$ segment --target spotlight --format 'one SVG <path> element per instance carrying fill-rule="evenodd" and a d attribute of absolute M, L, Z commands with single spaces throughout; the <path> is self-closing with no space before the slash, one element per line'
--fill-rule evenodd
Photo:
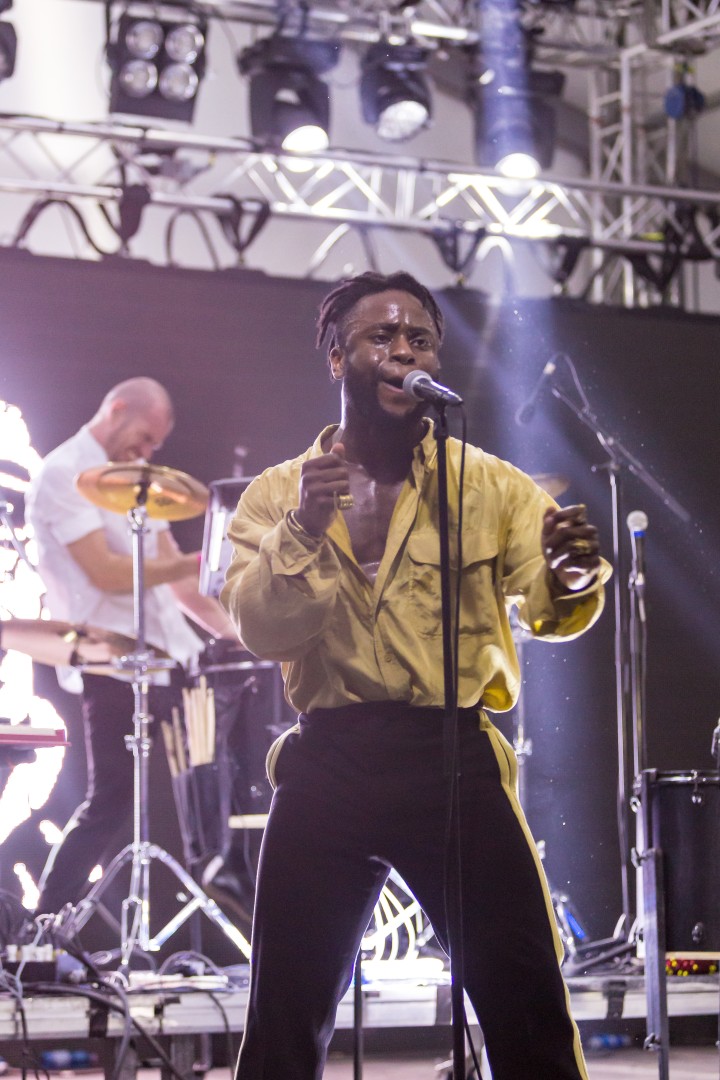
<path fill-rule="evenodd" d="M 556 128 L 555 109 L 550 98 L 559 96 L 565 79 L 560 73 L 525 71 L 522 81 L 494 80 L 482 84 L 478 78 L 472 93 L 475 122 L 475 154 L 478 165 L 494 168 L 506 176 L 529 179 L 550 166 L 554 155 Z"/>
<path fill-rule="evenodd" d="M 250 76 L 249 93 L 252 136 L 269 147 L 299 153 L 310 153 L 325 150 L 329 144 L 329 91 L 326 83 L 319 77 L 332 69 L 339 59 L 340 43 L 282 36 L 278 34 L 261 40 L 243 51 L 237 59 L 241 74 Z"/>
<path fill-rule="evenodd" d="M 0 21 L 0 82 L 11 77 L 14 72 L 17 48 L 17 34 L 12 24 Z M 12 0 L 0 0 L 0 15 L 12 8 Z"/>
<path fill-rule="evenodd" d="M 394 45 L 381 41 L 368 49 L 362 61 L 362 74 L 360 87 L 363 116 L 366 122 L 374 125 L 378 136 L 389 141 L 403 141 L 411 138 L 428 125 L 431 117 L 431 97 L 424 71 L 427 63 L 427 51 L 413 44 Z"/>
<path fill-rule="evenodd" d="M 145 115 L 189 122 L 192 118 L 200 82 L 204 74 L 206 55 L 207 21 L 170 21 L 157 18 L 139 18 L 125 13 L 119 20 L 116 40 L 106 48 L 112 72 L 110 111 Z"/>

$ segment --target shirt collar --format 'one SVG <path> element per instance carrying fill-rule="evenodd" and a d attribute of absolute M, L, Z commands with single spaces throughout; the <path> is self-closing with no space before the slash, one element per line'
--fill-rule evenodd
<path fill-rule="evenodd" d="M 433 430 L 433 421 L 425 416 L 426 426 L 426 431 L 420 442 L 413 448 L 413 474 L 417 467 L 424 469 L 431 468 L 437 455 L 437 448 Z M 323 446 L 332 434 L 339 429 L 339 424 L 332 424 L 326 426 L 320 433 L 312 445 L 310 453 L 312 457 L 320 456 L 324 453 Z"/>
<path fill-rule="evenodd" d="M 93 458 L 99 464 L 104 463 L 108 461 L 108 457 L 107 452 L 91 432 L 88 424 L 81 427 L 77 435 L 81 441 L 88 456 Z"/>

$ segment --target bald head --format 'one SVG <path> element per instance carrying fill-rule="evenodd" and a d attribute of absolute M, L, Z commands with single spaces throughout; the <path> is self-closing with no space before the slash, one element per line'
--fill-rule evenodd
<path fill-rule="evenodd" d="M 160 383 L 149 377 L 141 376 L 125 380 L 111 388 L 102 400 L 97 412 L 89 424 L 92 434 L 107 452 L 109 461 L 126 461 L 149 458 L 163 443 L 171 431 L 174 423 L 174 413 L 172 403 L 168 393 Z"/>
<path fill-rule="evenodd" d="M 148 376 L 138 376 L 124 381 L 111 388 L 105 396 L 98 411 L 100 415 L 111 408 L 114 402 L 121 401 L 133 414 L 144 413 L 154 409 L 164 409 L 172 422 L 174 418 L 172 403 L 168 393 L 160 383 Z"/>

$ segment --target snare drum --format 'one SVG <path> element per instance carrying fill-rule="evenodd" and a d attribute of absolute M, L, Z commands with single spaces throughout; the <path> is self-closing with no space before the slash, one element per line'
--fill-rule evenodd
<path fill-rule="evenodd" d="M 672 952 L 720 952 L 720 776 L 718 771 L 679 771 L 659 772 L 648 769 L 649 813 L 648 817 L 651 834 L 646 840 L 647 847 L 659 848 L 663 854 L 664 888 L 666 915 L 666 950 Z"/>

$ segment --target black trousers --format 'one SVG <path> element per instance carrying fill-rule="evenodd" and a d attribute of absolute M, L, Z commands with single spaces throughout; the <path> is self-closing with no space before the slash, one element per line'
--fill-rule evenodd
<path fill-rule="evenodd" d="M 37 909 L 38 913 L 56 913 L 67 902 L 76 903 L 88 889 L 88 875 L 96 864 L 106 865 L 128 840 L 128 824 L 131 818 L 133 801 L 133 756 L 125 746 L 124 737 L 133 731 L 134 699 L 132 685 L 110 677 L 86 674 L 82 677 L 84 686 L 82 708 L 88 776 L 86 796 L 65 827 L 62 840 L 53 848 L 41 878 L 41 893 Z M 149 709 L 156 721 L 169 715 L 171 706 L 181 697 L 179 686 L 150 687 Z"/>
<path fill-rule="evenodd" d="M 356 955 L 390 865 L 396 868 L 424 909 L 443 947 L 447 947 L 444 877 L 447 815 L 441 711 L 383 703 L 317 711 L 299 718 L 299 730 L 288 735 L 275 763 L 277 784 L 261 851 L 253 933 L 252 971 L 247 1019 L 235 1080 L 320 1080 L 339 1002 L 349 986 Z M 494 1080 L 587 1080 L 577 1030 L 569 1015 L 567 994 L 559 966 L 561 949 L 544 875 L 515 794 L 516 762 L 510 745 L 484 717 L 464 709 L 460 726 L 460 797 L 465 987 L 482 1027 Z"/>

